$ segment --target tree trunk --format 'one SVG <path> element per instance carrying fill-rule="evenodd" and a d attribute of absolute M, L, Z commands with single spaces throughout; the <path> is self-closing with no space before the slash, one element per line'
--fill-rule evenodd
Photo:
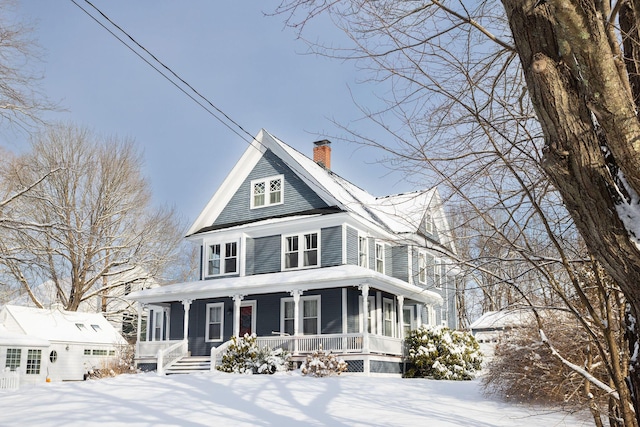
<path fill-rule="evenodd" d="M 617 205 L 630 202 L 631 197 L 625 192 L 617 172 L 622 173 L 630 189 L 640 190 L 640 129 L 626 73 L 620 73 L 616 55 L 595 6 L 583 1 L 576 7 L 567 1 L 561 2 L 553 0 L 541 5 L 535 0 L 503 0 L 531 99 L 541 126 L 545 141 L 543 167 L 563 198 L 565 204 L 590 251 L 619 285 L 630 306 L 627 338 L 632 355 L 640 337 L 635 321 L 640 310 L 640 251 L 627 230 L 616 209 Z M 629 375 L 629 381 L 635 416 L 625 404 L 621 405 L 621 416 L 626 420 L 636 418 L 639 413 L 640 365 L 632 358 Z"/>

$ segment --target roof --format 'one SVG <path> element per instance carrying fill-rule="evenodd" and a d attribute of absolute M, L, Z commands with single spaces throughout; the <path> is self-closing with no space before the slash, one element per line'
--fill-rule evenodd
<path fill-rule="evenodd" d="M 507 310 L 486 312 L 469 326 L 472 331 L 477 330 L 501 330 L 507 328 L 525 326 L 534 320 L 533 314 L 530 310 L 524 309 L 511 309 Z"/>
<path fill-rule="evenodd" d="M 173 301 L 185 299 L 195 299 L 229 297 L 237 294 L 248 295 L 277 292 L 288 292 L 298 289 L 305 291 L 330 287 L 347 286 L 356 286 L 366 283 L 380 290 L 394 293 L 427 304 L 442 305 L 442 297 L 436 293 L 407 283 L 401 280 L 361 267 L 353 265 L 342 265 L 341 266 L 307 269 L 265 274 L 180 283 L 134 292 L 128 295 L 128 298 L 144 303 L 152 303 Z"/>
<path fill-rule="evenodd" d="M 54 306 L 50 309 L 41 309 L 37 308 L 11 305 L 6 305 L 0 313 L 0 318 L 9 332 L 16 333 L 21 332 L 25 335 L 53 342 L 84 343 L 93 344 L 126 344 L 125 340 L 121 336 L 105 318 L 101 313 L 74 312 L 66 311 Z"/>
<path fill-rule="evenodd" d="M 417 232 L 428 208 L 441 209 L 440 201 L 436 188 L 384 197 L 376 197 L 341 177 L 334 172 L 319 165 L 311 159 L 283 142 L 263 129 L 258 134 L 199 216 L 190 228 L 187 234 L 192 235 L 210 230 L 213 223 L 265 152 L 269 149 L 294 171 L 329 206 L 354 214 L 364 220 L 394 233 L 413 233 Z M 448 228 L 444 215 L 437 215 L 442 230 Z M 449 247 L 450 242 L 442 242 Z"/>
<path fill-rule="evenodd" d="M 50 344 L 48 340 L 43 339 L 22 334 L 13 332 L 9 332 L 4 325 L 0 324 L 0 346 L 9 346 L 32 347 L 48 347 Z"/>

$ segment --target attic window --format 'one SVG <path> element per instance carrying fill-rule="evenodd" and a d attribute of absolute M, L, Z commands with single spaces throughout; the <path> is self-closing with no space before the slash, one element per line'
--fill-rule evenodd
<path fill-rule="evenodd" d="M 84 324 L 80 323 L 77 323 L 75 324 L 78 329 L 82 331 L 86 329 L 86 326 Z"/>
<path fill-rule="evenodd" d="M 430 234 L 433 234 L 434 228 L 434 223 L 433 218 L 431 214 L 427 213 L 425 216 L 424 223 L 424 227 L 426 232 Z"/>
<path fill-rule="evenodd" d="M 101 328 L 99 325 L 93 324 L 90 326 L 92 327 L 94 331 L 98 332 Z"/>
<path fill-rule="evenodd" d="M 283 203 L 283 191 L 284 181 L 283 174 L 262 179 L 251 181 L 251 209 L 281 204 Z"/>

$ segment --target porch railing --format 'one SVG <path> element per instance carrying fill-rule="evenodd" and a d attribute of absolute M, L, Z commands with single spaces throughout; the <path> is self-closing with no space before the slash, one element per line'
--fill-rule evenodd
<path fill-rule="evenodd" d="M 159 350 L 157 354 L 157 375 L 164 375 L 164 371 L 167 366 L 177 359 L 187 354 L 187 341 L 181 340 L 170 346 L 164 349 Z"/>
<path fill-rule="evenodd" d="M 137 345 L 136 358 L 140 359 L 147 358 L 155 358 L 160 350 L 164 350 L 175 345 L 175 344 L 184 342 L 181 340 L 166 340 L 164 341 L 139 341 Z"/>
<path fill-rule="evenodd" d="M 351 334 L 337 334 L 315 335 L 289 336 L 259 337 L 257 339 L 259 347 L 282 348 L 292 353 L 310 353 L 322 347 L 323 350 L 329 350 L 335 353 L 360 353 L 364 351 L 363 344 L 363 333 L 353 333 Z M 402 355 L 402 339 L 369 334 L 369 352 L 377 354 Z"/>
<path fill-rule="evenodd" d="M 222 357 L 225 352 L 232 342 L 232 339 L 222 344 L 217 347 L 212 347 L 210 354 L 210 370 L 215 371 L 217 366 L 222 362 Z"/>

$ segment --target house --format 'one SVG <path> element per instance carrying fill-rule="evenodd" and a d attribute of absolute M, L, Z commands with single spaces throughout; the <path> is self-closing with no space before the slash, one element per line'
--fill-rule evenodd
<path fill-rule="evenodd" d="M 187 239 L 200 246 L 201 262 L 200 280 L 173 284 L 132 293 L 129 297 L 141 303 L 147 315 L 146 334 L 138 337 L 137 360 L 140 367 L 163 371 L 165 366 L 188 355 L 218 357 L 232 336 L 255 333 L 261 346 L 284 347 L 292 351 L 295 360 L 320 347 L 340 353 L 352 372 L 399 374 L 402 368 L 403 338 L 408 331 L 422 324 L 442 324 L 456 328 L 455 283 L 461 271 L 452 262 L 455 248 L 437 189 L 385 197 L 375 197 L 344 179 L 330 169 L 331 149 L 329 140 L 314 142 L 312 160 L 262 129 L 188 231 Z"/>
<path fill-rule="evenodd" d="M 0 324 L 4 327 L 0 332 L 0 363 L 4 362 L 4 367 L 21 373 L 21 384 L 38 382 L 44 377 L 52 381 L 83 380 L 89 370 L 102 368 L 111 361 L 115 360 L 121 347 L 127 344 L 122 337 L 100 313 L 89 313 L 64 311 L 58 305 L 48 309 L 7 305 L 0 310 Z"/>

